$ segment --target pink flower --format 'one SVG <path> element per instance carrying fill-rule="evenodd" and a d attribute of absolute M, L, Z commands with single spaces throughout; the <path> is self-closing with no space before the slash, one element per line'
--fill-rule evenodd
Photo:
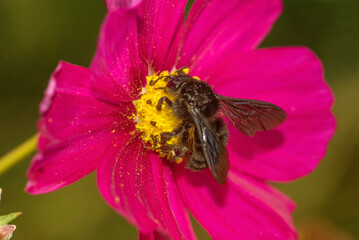
<path fill-rule="evenodd" d="M 334 98 L 324 79 L 321 63 L 311 51 L 302 47 L 291 47 L 255 49 L 270 29 L 282 10 L 281 0 L 196 0 L 184 24 L 183 23 L 186 0 L 144 0 L 133 10 L 116 9 L 123 1 L 107 0 L 109 13 L 102 27 L 96 54 L 89 69 L 61 61 L 52 76 L 40 107 L 41 115 L 38 125 L 40 136 L 38 147 L 40 152 L 34 157 L 27 176 L 29 180 L 26 189 L 29 193 L 36 194 L 51 192 L 74 182 L 96 170 L 100 193 L 113 208 L 139 229 L 139 239 L 196 239 L 186 210 L 191 213 L 214 239 L 283 240 L 296 239 L 296 232 L 290 216 L 296 205 L 287 197 L 269 185 L 268 181 L 285 182 L 298 178 L 310 173 L 324 156 L 328 142 L 332 136 L 335 128 L 334 118 L 330 111 Z M 281 106 L 288 115 L 286 122 L 274 130 L 258 133 L 253 137 L 246 137 L 229 123 L 229 141 L 227 146 L 231 168 L 225 185 L 219 185 L 208 169 L 200 172 L 193 172 L 184 168 L 184 164 L 178 164 L 163 160 L 153 151 L 144 148 L 144 142 L 133 118 L 137 111 L 132 101 L 139 98 L 149 70 L 161 71 L 188 66 L 191 75 L 196 76 L 212 85 L 216 93 L 232 97 L 263 100 Z M 128 1 L 122 6 L 136 6 L 140 1 Z"/>

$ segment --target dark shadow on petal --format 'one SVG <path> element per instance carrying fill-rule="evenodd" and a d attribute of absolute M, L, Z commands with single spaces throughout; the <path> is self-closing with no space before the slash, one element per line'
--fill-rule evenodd
<path fill-rule="evenodd" d="M 230 130 L 229 136 L 230 140 L 233 138 L 236 140 L 229 141 L 230 146 L 237 154 L 245 159 L 253 159 L 256 154 L 262 154 L 273 150 L 280 147 L 285 141 L 285 136 L 281 131 L 276 129 L 268 131 L 261 132 L 257 132 L 255 136 L 253 137 L 246 136 L 234 128 Z M 235 142 L 237 145 L 232 144 Z"/>

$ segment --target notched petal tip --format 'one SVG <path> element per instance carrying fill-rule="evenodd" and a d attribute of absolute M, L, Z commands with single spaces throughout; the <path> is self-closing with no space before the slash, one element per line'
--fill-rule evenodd
<path fill-rule="evenodd" d="M 63 181 L 62 183 L 61 181 L 56 183 L 48 184 L 47 185 L 40 181 L 36 181 L 35 179 L 30 179 L 28 176 L 29 180 L 27 182 L 24 190 L 28 193 L 33 195 L 37 195 L 42 194 L 49 193 L 59 189 L 69 184 Z"/>
<path fill-rule="evenodd" d="M 37 195 L 51 192 L 56 190 L 64 186 L 66 184 L 61 182 L 47 185 L 45 185 L 42 183 L 37 181 L 36 178 L 38 178 L 39 174 L 44 171 L 42 168 L 38 169 L 40 168 L 31 167 L 28 171 L 27 176 L 28 180 L 27 182 L 24 190 L 28 193 L 33 195 Z"/>
<path fill-rule="evenodd" d="M 53 97 L 54 97 L 56 88 L 56 75 L 61 71 L 62 65 L 62 63 L 61 60 L 55 70 L 51 76 L 47 87 L 44 94 L 44 97 L 39 106 L 40 113 L 43 115 L 50 109 Z"/>

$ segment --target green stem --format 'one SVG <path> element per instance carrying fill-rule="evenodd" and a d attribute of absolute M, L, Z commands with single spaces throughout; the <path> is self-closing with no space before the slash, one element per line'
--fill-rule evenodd
<path fill-rule="evenodd" d="M 0 158 L 0 176 L 10 168 L 15 165 L 23 159 L 35 151 L 38 139 L 38 134 L 36 134 L 14 149 L 5 155 Z"/>

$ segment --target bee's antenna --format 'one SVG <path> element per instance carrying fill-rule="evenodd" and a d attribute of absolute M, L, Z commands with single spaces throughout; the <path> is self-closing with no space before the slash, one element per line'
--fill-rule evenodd
<path fill-rule="evenodd" d="M 166 78 L 167 79 L 168 78 L 173 79 L 173 77 L 171 76 L 160 76 L 162 77 L 158 77 L 155 81 L 151 81 L 150 84 L 150 86 L 154 86 L 158 80 L 163 79 L 161 78 Z"/>
<path fill-rule="evenodd" d="M 181 72 L 183 72 L 184 69 L 188 69 L 188 67 L 184 66 L 186 67 L 179 68 L 181 69 L 176 70 L 176 73 Z"/>

